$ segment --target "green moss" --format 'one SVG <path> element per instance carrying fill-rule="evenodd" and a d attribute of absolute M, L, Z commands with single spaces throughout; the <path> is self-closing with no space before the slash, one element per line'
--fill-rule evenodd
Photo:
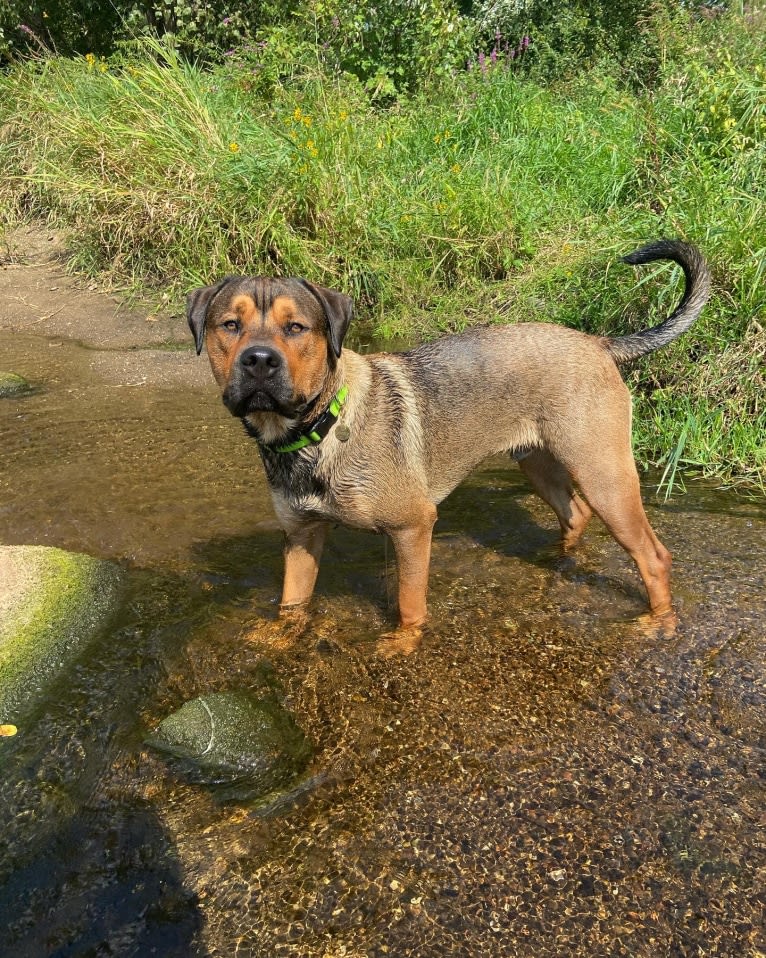
<path fill-rule="evenodd" d="M 121 575 L 116 566 L 84 555 L 69 553 L 55 548 L 18 546 L 0 548 L 0 721 L 14 720 L 19 713 L 35 701 L 45 686 L 60 670 L 99 630 L 115 608 Z"/>
<path fill-rule="evenodd" d="M 23 395 L 31 391 L 31 387 L 27 380 L 20 376 L 14 373 L 0 371 L 0 398 L 5 398 Z"/>

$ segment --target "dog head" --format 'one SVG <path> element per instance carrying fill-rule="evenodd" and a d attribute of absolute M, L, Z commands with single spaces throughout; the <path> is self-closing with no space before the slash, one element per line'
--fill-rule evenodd
<path fill-rule="evenodd" d="M 222 392 L 223 402 L 233 415 L 241 418 L 251 413 L 275 413 L 289 419 L 295 418 L 320 392 L 327 373 L 341 355 L 342 344 L 353 313 L 352 299 L 344 294 L 315 285 L 303 279 L 290 279 L 233 276 L 225 278 L 216 284 L 195 290 L 187 297 L 187 319 L 195 339 L 197 354 L 206 346 L 214 375 Z"/>

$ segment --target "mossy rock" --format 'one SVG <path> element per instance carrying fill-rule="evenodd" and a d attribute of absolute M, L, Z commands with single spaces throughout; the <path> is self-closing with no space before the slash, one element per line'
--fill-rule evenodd
<path fill-rule="evenodd" d="M 0 722 L 15 722 L 18 716 L 39 699 L 46 686 L 84 647 L 104 626 L 118 604 L 122 573 L 114 564 L 83 555 L 43 546 L 0 546 Z"/>
<path fill-rule="evenodd" d="M 0 371 L 0 398 L 10 398 L 24 395 L 30 393 L 32 388 L 29 382 L 22 377 L 14 373 Z"/>
<path fill-rule="evenodd" d="M 188 777 L 197 783 L 237 786 L 236 797 L 261 798 L 290 785 L 305 768 L 312 754 L 311 745 L 289 712 L 272 699 L 263 699 L 243 689 L 209 694 L 190 701 L 161 722 L 156 732 L 147 738 L 147 743 L 179 760 Z"/>

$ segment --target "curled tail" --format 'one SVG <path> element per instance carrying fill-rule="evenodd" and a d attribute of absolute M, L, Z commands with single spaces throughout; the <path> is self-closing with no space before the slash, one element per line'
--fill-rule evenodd
<path fill-rule="evenodd" d="M 685 291 L 679 304 L 670 316 L 657 326 L 640 332 L 606 340 L 606 347 L 617 363 L 632 360 L 666 345 L 682 334 L 694 323 L 708 299 L 710 291 L 710 272 L 702 255 L 694 246 L 677 240 L 661 240 L 649 244 L 624 257 L 623 261 L 633 266 L 660 260 L 672 260 L 682 267 L 685 277 Z"/>

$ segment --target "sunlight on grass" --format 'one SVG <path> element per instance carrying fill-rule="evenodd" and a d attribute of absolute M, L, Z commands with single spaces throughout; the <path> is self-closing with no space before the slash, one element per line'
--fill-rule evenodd
<path fill-rule="evenodd" d="M 147 41 L 140 53 L 104 61 L 50 57 L 21 62 L 0 76 L 0 160 L 6 173 L 0 191 L 5 215 L 43 215 L 70 229 L 76 267 L 140 287 L 163 289 L 181 304 L 184 290 L 228 273 L 298 274 L 349 292 L 357 302 L 358 316 L 375 334 L 421 339 L 481 322 L 556 321 L 597 334 L 620 334 L 662 320 L 680 293 L 679 272 L 666 266 L 632 273 L 618 258 L 652 237 L 679 236 L 698 242 L 714 267 L 714 296 L 702 319 L 688 337 L 626 373 L 637 400 L 637 453 L 644 462 L 663 465 L 668 495 L 690 467 L 725 477 L 764 482 L 766 321 L 764 317 L 766 105 L 762 35 L 739 33 L 737 43 L 724 48 L 707 24 L 691 39 L 682 66 L 671 60 L 651 97 L 619 86 L 607 69 L 549 89 L 502 68 L 463 73 L 383 109 L 374 105 L 360 83 L 344 73 L 327 76 L 304 64 L 264 92 L 234 63 L 203 71 L 158 42 Z"/>

